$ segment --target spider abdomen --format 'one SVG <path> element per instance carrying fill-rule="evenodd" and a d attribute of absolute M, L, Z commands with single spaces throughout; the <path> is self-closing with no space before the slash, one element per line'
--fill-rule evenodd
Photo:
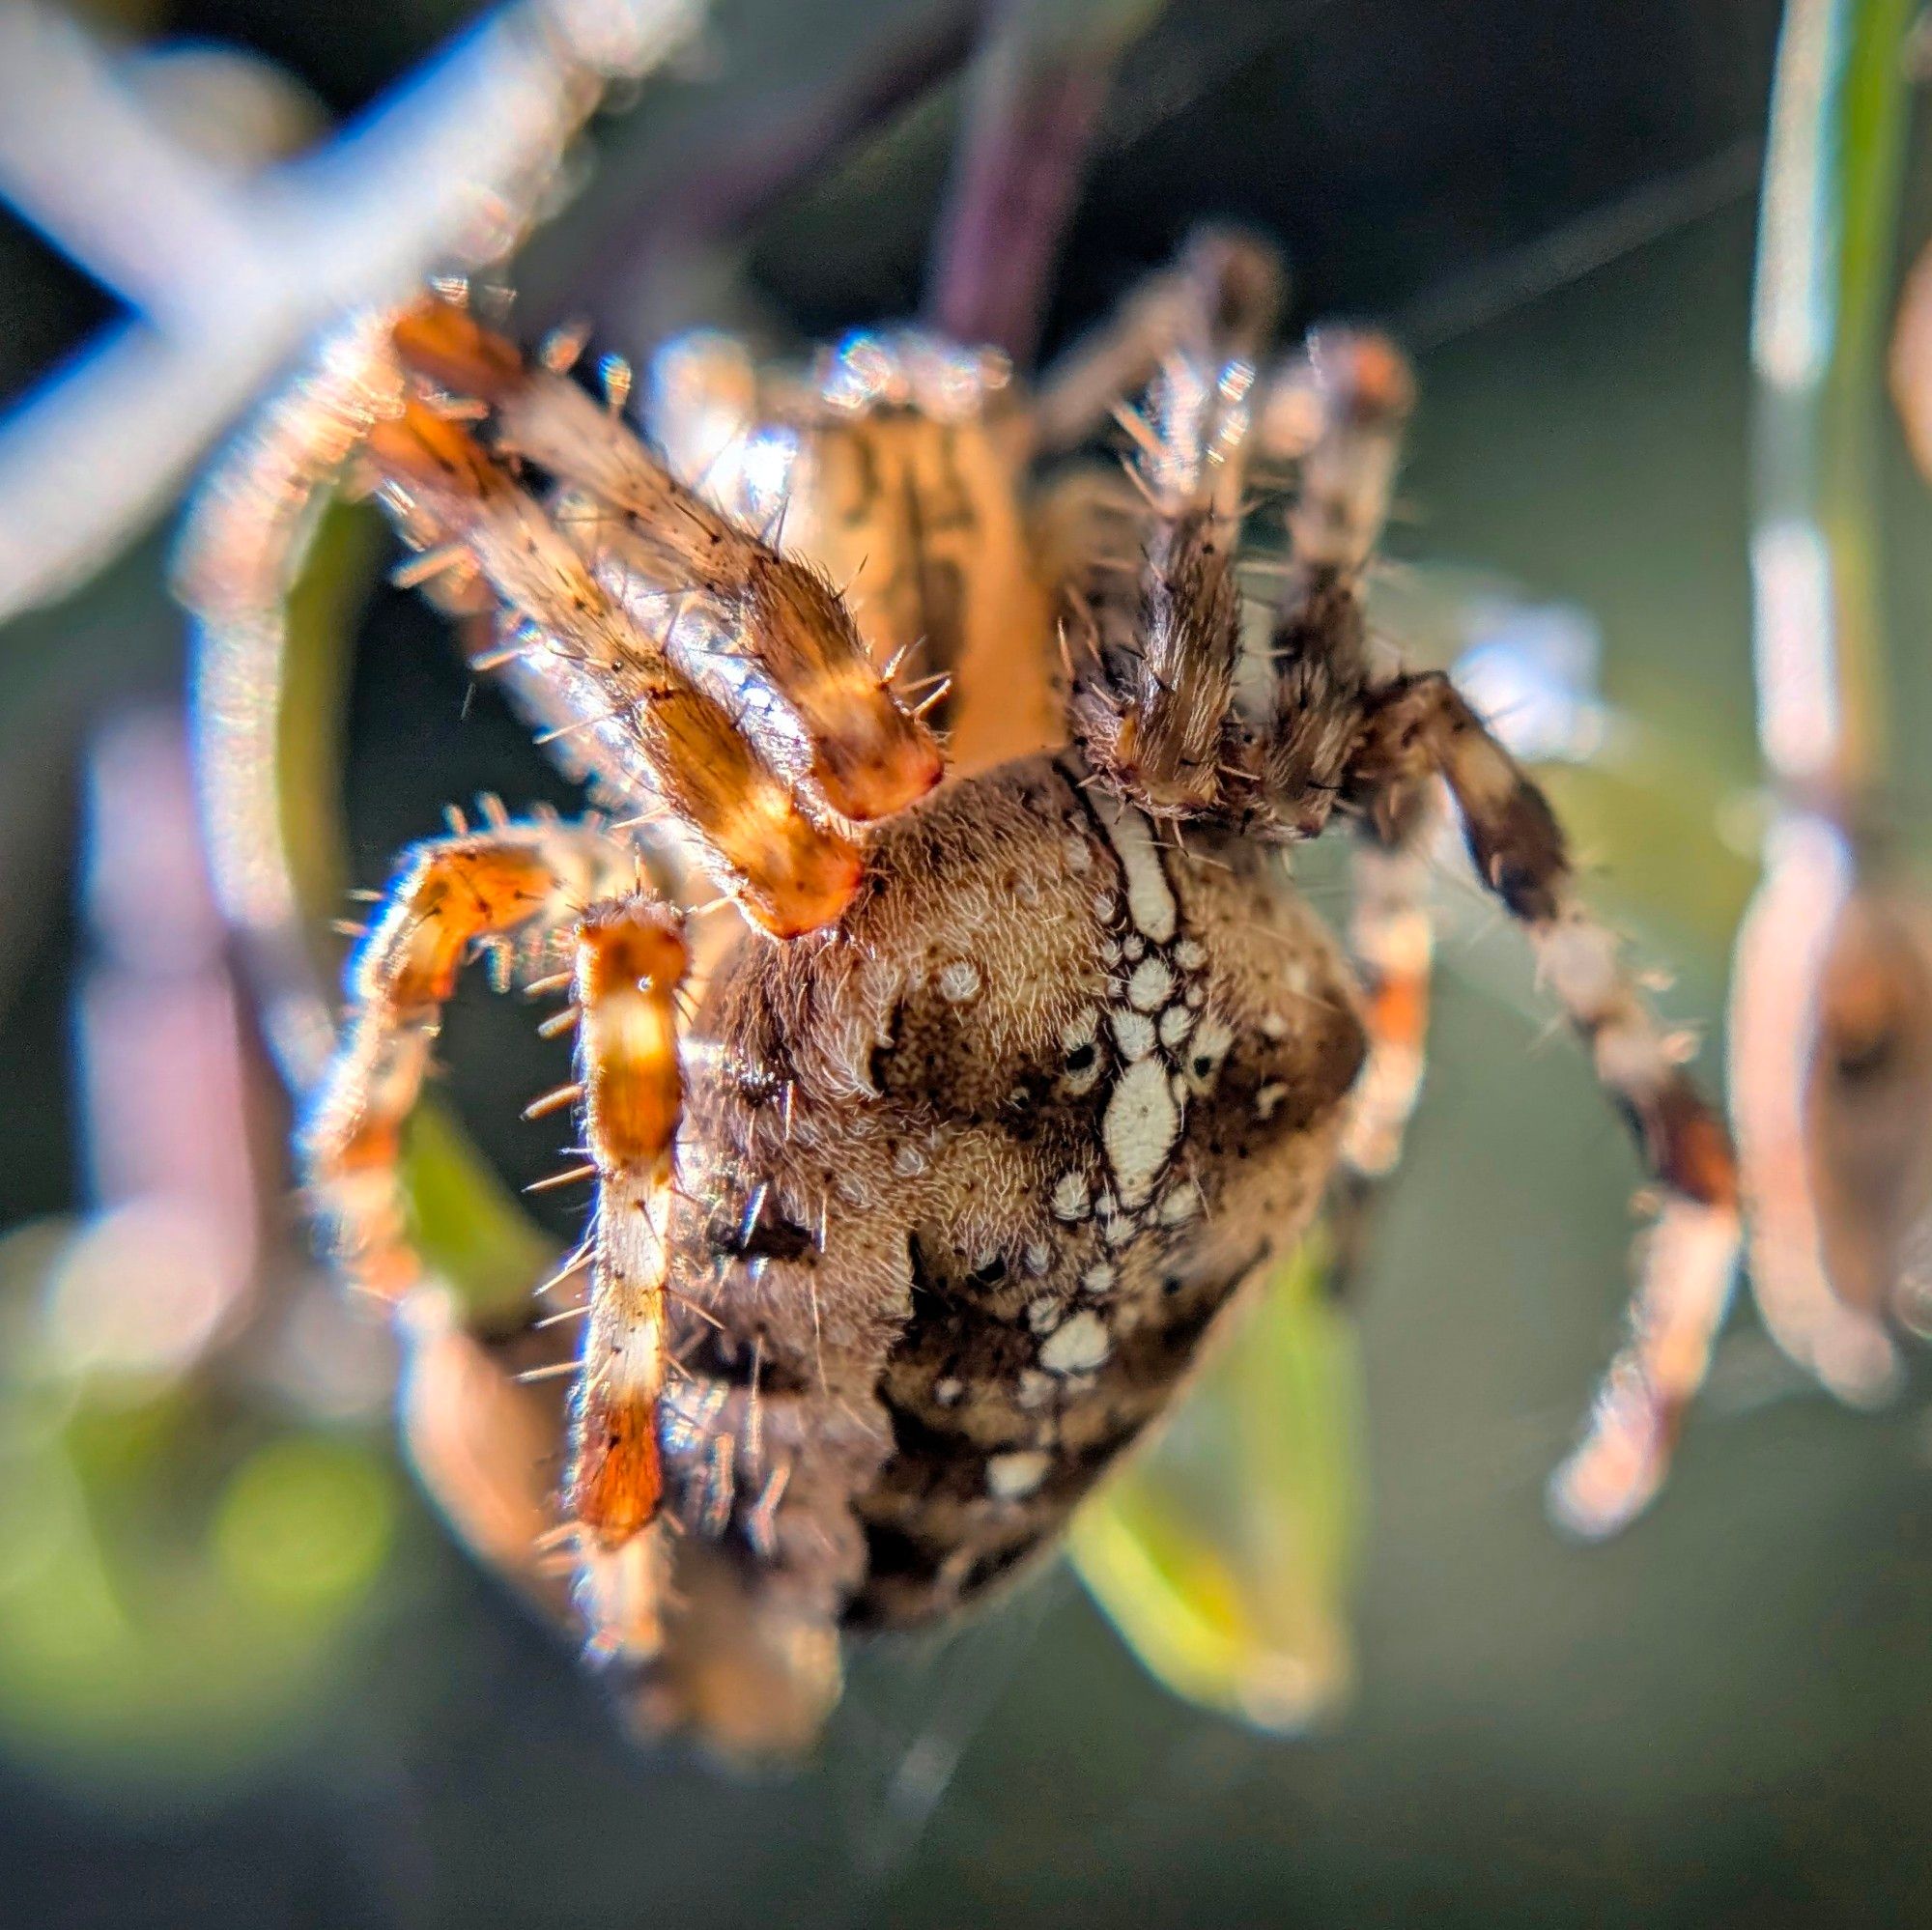
<path fill-rule="evenodd" d="M 677 1512 L 703 1538 L 747 1549 L 758 1583 L 853 1622 L 903 1622 L 944 1612 L 1044 1545 L 1106 1466 L 1170 1403 L 1220 1312 L 1245 1279 L 1308 1224 L 1332 1161 L 1342 1104 L 1365 1051 L 1353 988 L 1335 946 L 1267 853 L 1231 841 L 1182 848 L 1137 812 L 1096 793 L 1077 758 L 1038 756 L 952 784 L 880 833 L 863 894 L 838 928 L 784 947 L 746 941 L 717 977 L 700 1018 L 681 1171 L 681 1229 L 703 1303 L 672 1314 L 691 1376 L 672 1392 L 667 1444 Z"/>

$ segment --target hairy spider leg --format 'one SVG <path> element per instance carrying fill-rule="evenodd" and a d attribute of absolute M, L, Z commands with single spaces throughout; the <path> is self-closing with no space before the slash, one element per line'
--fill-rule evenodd
<path fill-rule="evenodd" d="M 1262 251 L 1248 243 L 1212 232 L 1195 240 L 1184 267 L 1188 310 L 1175 346 L 1162 357 L 1141 410 L 1117 412 L 1134 445 L 1129 475 L 1144 501 L 1137 559 L 1099 557 L 1079 591 L 1090 618 L 1086 659 L 1072 695 L 1072 726 L 1094 769 L 1116 790 L 1157 819 L 1233 813 L 1239 728 L 1235 713 L 1236 680 L 1242 645 L 1242 602 L 1236 573 L 1257 366 L 1276 316 L 1281 279 Z"/>
<path fill-rule="evenodd" d="M 402 1130 L 420 1094 L 441 1015 L 465 962 L 478 943 L 515 939 L 539 948 L 548 935 L 567 930 L 582 907 L 633 883 L 631 855 L 607 836 L 585 826 L 529 823 L 425 841 L 404 854 L 381 908 L 347 964 L 348 1013 L 338 1046 L 304 1114 L 298 1141 L 306 1180 L 333 1260 L 352 1285 L 390 1307 L 398 1306 L 424 1278 L 398 1168 Z"/>
<path fill-rule="evenodd" d="M 1688 1404 L 1703 1379 L 1736 1273 L 1742 1235 L 1736 1165 L 1726 1128 L 1684 1068 L 1689 1044 L 1661 1026 L 1621 956 L 1617 940 L 1579 901 L 1560 828 L 1545 798 L 1443 675 L 1428 673 L 1398 678 L 1373 695 L 1351 781 L 1373 816 L 1378 799 L 1435 773 L 1448 784 L 1478 875 L 1527 930 L 1544 982 L 1591 1051 L 1597 1076 L 1632 1124 L 1659 1203 L 1645 1235 L 1627 1345 L 1607 1374 L 1584 1439 L 1551 1481 L 1552 1508 L 1565 1526 L 1590 1537 L 1611 1532 L 1646 1504 L 1661 1483 Z"/>
<path fill-rule="evenodd" d="M 539 958 L 569 936 L 582 1143 L 597 1193 L 588 1251 L 588 1317 L 574 1410 L 564 1515 L 577 1539 L 578 1598 L 595 1655 L 655 1653 L 666 1558 L 657 1523 L 663 1486 L 656 1418 L 665 1377 L 664 1318 L 673 1147 L 681 1101 L 675 1001 L 688 963 L 678 916 L 635 881 L 635 863 L 621 845 L 591 825 L 508 823 L 472 835 L 429 840 L 409 853 L 349 970 L 349 1024 L 298 1136 L 303 1174 L 343 1277 L 398 1313 L 415 1357 L 405 1408 L 431 1451 L 425 1474 L 480 1551 L 526 1574 L 537 1537 L 517 1550 L 534 1510 L 516 1468 L 478 1473 L 482 1454 L 500 1464 L 500 1444 L 470 1443 L 468 1466 L 452 1467 L 461 1441 L 436 1404 L 487 1391 L 493 1412 L 523 1414 L 481 1344 L 463 1334 L 430 1281 L 412 1233 L 400 1164 L 402 1130 L 420 1094 L 441 1014 L 465 961 L 479 945 L 515 941 Z M 527 1422 L 504 1422 L 527 1445 Z"/>
<path fill-rule="evenodd" d="M 777 550 L 714 508 L 655 459 L 618 416 L 567 376 L 526 362 L 513 345 L 448 301 L 422 303 L 398 320 L 393 333 L 398 353 L 412 375 L 489 407 L 488 428 L 497 449 L 580 488 L 626 523 L 637 550 L 648 555 L 662 616 L 656 626 L 627 610 L 634 631 L 663 633 L 650 650 L 674 680 L 680 672 L 669 652 L 682 618 L 712 629 L 711 654 L 730 657 L 742 694 L 729 720 L 769 771 L 843 819 L 864 823 L 894 813 L 928 792 L 944 773 L 938 746 L 875 667 L 835 586 L 817 571 Z M 579 559 L 565 607 L 534 610 L 528 579 L 499 573 L 480 552 L 477 558 L 507 602 L 534 616 L 555 643 L 574 644 L 573 628 L 592 603 L 613 609 L 617 600 L 589 562 Z M 616 707 L 636 714 L 640 698 L 631 682 L 629 655 L 592 651 L 582 662 L 585 725 Z M 515 497 L 525 522 L 544 511 L 497 466 L 488 493 L 495 505 Z M 466 432 L 441 423 L 448 440 L 466 445 L 457 494 L 466 497 L 482 447 Z M 843 896 L 800 923 L 782 911 L 771 926 L 781 936 L 832 921 L 849 897 L 854 879 Z M 668 798 L 680 817 L 691 817 L 690 800 Z M 745 873 L 744 854 L 731 851 L 728 870 Z"/>
<path fill-rule="evenodd" d="M 1317 427 L 1302 461 L 1288 520 L 1290 572 L 1268 641 L 1273 678 L 1258 755 L 1258 783 L 1269 814 L 1289 837 L 1314 837 L 1327 826 L 1356 747 L 1364 699 L 1377 668 L 1371 660 L 1364 596 L 1366 577 L 1386 523 L 1402 435 L 1413 403 L 1413 381 L 1406 361 L 1388 338 L 1372 331 L 1331 327 L 1315 330 L 1286 384 L 1300 393 Z M 1415 809 L 1406 797 L 1390 816 L 1385 844 Z"/>
<path fill-rule="evenodd" d="M 505 1335 L 484 1330 L 470 1318 L 454 1291 L 430 1282 L 413 1290 L 395 1313 L 404 1364 L 398 1390 L 398 1424 L 416 1476 L 459 1539 L 485 1569 L 506 1581 L 559 1629 L 576 1632 L 571 1567 L 556 1556 L 559 1447 L 567 1433 L 563 1380 L 572 1364 L 560 1350 L 575 1338 L 541 1320 Z"/>
<path fill-rule="evenodd" d="M 177 587 L 195 618 L 195 761 L 213 882 L 261 1005 L 265 1035 L 286 1080 L 298 1093 L 313 1086 L 334 1044 L 330 989 L 310 945 L 283 825 L 281 712 L 289 673 L 290 598 L 323 510 L 377 418 L 400 406 L 401 387 L 382 318 L 361 315 L 327 337 L 309 370 L 273 403 L 221 461 L 196 499 L 175 565 Z"/>
<path fill-rule="evenodd" d="M 1341 1163 L 1330 1207 L 1331 1273 L 1337 1291 L 1346 1291 L 1360 1263 L 1377 1194 L 1398 1166 L 1426 1073 L 1435 944 L 1431 851 L 1440 815 L 1433 784 L 1389 807 L 1385 835 L 1367 817 L 1350 853 L 1351 901 L 1347 937 L 1361 987 L 1370 1052 L 1351 1096 L 1340 1149 Z"/>
<path fill-rule="evenodd" d="M 1334 795 L 1339 731 L 1309 709 L 1311 696 L 1347 714 L 1372 671 L 1364 601 L 1365 579 L 1386 527 L 1401 436 L 1413 403 L 1413 378 L 1395 344 L 1376 332 L 1329 327 L 1313 333 L 1301 358 L 1280 382 L 1270 406 L 1282 411 L 1293 394 L 1309 437 L 1289 523 L 1293 568 L 1271 639 L 1278 680 L 1269 741 L 1280 793 L 1310 785 L 1299 806 L 1319 817 Z M 1336 1282 L 1344 1286 L 1357 1263 L 1378 1190 L 1397 1166 L 1425 1074 L 1435 934 L 1430 903 L 1430 844 L 1439 821 L 1439 782 L 1433 777 L 1383 792 L 1359 821 L 1351 849 L 1350 949 L 1362 985 L 1370 1055 L 1351 1097 L 1330 1213 Z"/>
<path fill-rule="evenodd" d="M 464 428 L 413 399 L 370 431 L 366 453 L 412 539 L 465 549 L 499 598 L 523 621 L 518 656 L 542 694 L 573 754 L 622 794 L 656 803 L 692 837 L 708 867 L 756 921 L 781 937 L 815 928 L 836 919 L 858 887 L 862 859 L 850 834 L 804 809 L 794 786 L 759 753 L 748 717 L 697 683 L 668 652 L 666 635 L 677 619 L 671 604 L 641 612 L 617 598 L 532 496 Z"/>
<path fill-rule="evenodd" d="M 682 1100 L 675 997 L 689 965 L 679 918 L 660 903 L 634 897 L 592 907 L 578 923 L 574 986 L 585 1150 L 597 1173 L 589 1304 L 572 1434 L 565 1512 L 577 1530 L 578 1601 L 594 1657 L 649 1658 L 662 1646 L 661 1607 L 669 1564 L 659 1520 L 664 1485 L 658 1443 L 658 1416 L 666 1371 L 665 1299 L 671 1269 L 669 1240 L 675 1135 Z"/>
<path fill-rule="evenodd" d="M 1315 427 L 1289 519 L 1293 573 L 1273 636 L 1277 681 L 1261 759 L 1262 791 L 1288 835 L 1315 836 L 1340 802 L 1364 820 L 1353 936 L 1368 983 L 1371 1053 L 1345 1141 L 1345 1218 L 1359 1217 L 1375 1178 L 1394 1162 L 1422 1077 L 1431 944 L 1421 852 L 1437 785 L 1446 785 L 1481 880 L 1527 928 L 1546 983 L 1591 1050 L 1598 1076 L 1633 1125 L 1661 1204 L 1645 1237 L 1629 1345 L 1609 1372 L 1587 1437 L 1552 1481 L 1552 1508 L 1578 1534 L 1606 1534 L 1645 1504 L 1662 1479 L 1687 1404 L 1702 1380 L 1734 1279 L 1742 1236 L 1736 1162 L 1722 1122 L 1684 1070 L 1685 1043 L 1659 1024 L 1620 956 L 1617 941 L 1579 902 L 1560 828 L 1542 794 L 1441 673 L 1392 673 L 1371 660 L 1362 582 L 1385 524 L 1403 427 L 1413 402 L 1413 379 L 1394 345 L 1373 332 L 1325 329 L 1311 335 L 1300 382 Z"/>

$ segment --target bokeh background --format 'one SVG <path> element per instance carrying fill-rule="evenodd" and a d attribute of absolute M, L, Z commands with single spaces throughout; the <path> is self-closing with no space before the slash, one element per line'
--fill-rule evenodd
<path fill-rule="evenodd" d="M 1741 1311 L 1665 1500 L 1623 1541 L 1582 1552 L 1546 1524 L 1540 1490 L 1618 1333 L 1634 1165 L 1577 1052 L 1544 1033 L 1521 947 L 1454 894 L 1435 1054 L 1410 1154 L 1358 1285 L 1367 1489 L 1352 1704 L 1316 1739 L 1265 1738 L 1178 1702 L 1143 1673 L 1069 1577 L 1056 1574 L 955 1643 L 868 1654 L 824 1761 L 790 1779 L 747 1782 L 624 1742 L 563 1651 L 455 1551 L 394 1461 L 383 1422 L 381 1344 L 325 1309 L 217 1383 L 50 1364 L 46 1333 L 89 1173 L 72 1001 L 91 939 L 77 915 L 87 769 L 108 719 L 180 692 L 185 627 L 165 589 L 172 513 L 70 595 L 0 633 L 0 1917 L 31 1926 L 871 1923 L 1906 1923 L 1932 1914 L 1932 1439 L 1921 1388 L 1880 1416 L 1849 1416 L 1788 1369 Z M 1747 325 L 1757 176 L 1778 13 L 1771 1 L 1188 0 L 1166 10 L 1125 58 L 1059 279 L 1048 337 L 1064 342 L 1210 214 L 1254 222 L 1287 248 L 1297 315 L 1384 320 L 1415 349 L 1423 387 L 1395 547 L 1418 599 L 1501 585 L 1599 639 L 1605 748 L 1550 777 L 1613 917 L 1679 975 L 1670 1009 L 1713 1032 L 1760 819 L 1750 709 Z M 915 307 L 957 111 L 968 9 L 917 0 L 720 0 L 701 61 L 597 125 L 577 185 L 519 276 L 532 320 L 589 308 L 611 346 L 723 318 L 781 341 Z M 518 801 L 567 794 L 412 600 L 380 586 L 381 542 L 351 525 L 331 579 L 351 654 L 343 797 L 355 882 L 480 783 Z M 357 110 L 469 17 L 442 0 L 194 0 L 92 9 L 90 22 L 141 47 L 219 42 L 285 71 L 298 139 Z M 114 301 L 0 209 L 0 407 L 19 403 L 114 312 Z M 515 1117 L 541 1076 L 524 1013 L 472 999 L 451 1026 L 450 1103 L 511 1179 L 542 1171 L 549 1144 Z M 1932 728 L 1926 495 L 1889 434 L 1880 494 L 1895 742 Z M 1909 849 L 1922 850 L 1932 782 L 1903 755 L 1891 805 Z M 314 1297 L 274 1180 L 267 1217 L 288 1294 Z M 1932 221 L 1923 139 L 1914 141 L 1900 260 Z M 772 190 L 773 150 L 802 128 L 803 177 Z"/>

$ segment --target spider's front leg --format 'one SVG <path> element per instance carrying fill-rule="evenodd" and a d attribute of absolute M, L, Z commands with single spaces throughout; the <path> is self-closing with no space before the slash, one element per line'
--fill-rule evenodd
<path fill-rule="evenodd" d="M 1070 699 L 1070 724 L 1102 784 L 1157 819 L 1185 819 L 1224 812 L 1243 775 L 1236 767 L 1236 684 L 1242 645 L 1242 610 L 1236 563 L 1251 440 L 1257 362 L 1273 324 L 1280 292 L 1279 272 L 1264 251 L 1232 237 L 1212 233 L 1198 239 L 1180 271 L 1184 309 L 1142 408 L 1116 412 L 1134 444 L 1128 474 L 1143 502 L 1121 520 L 1132 547 L 1097 542 L 1081 560 L 1069 586 L 1087 649 Z"/>
<path fill-rule="evenodd" d="M 411 1235 L 399 1162 L 402 1130 L 419 1095 L 441 1013 L 465 959 L 478 945 L 512 944 L 538 957 L 570 947 L 578 1079 L 558 1096 L 581 1103 L 584 1149 L 597 1188 L 594 1224 L 584 1246 L 589 1264 L 587 1325 L 574 1412 L 563 1513 L 576 1545 L 578 1598 L 594 1653 L 649 1657 L 659 1646 L 666 1558 L 658 1519 L 662 1490 L 656 1418 L 666 1372 L 664 1305 L 668 1277 L 672 1153 L 681 1094 L 674 998 L 688 964 L 678 916 L 638 883 L 631 855 L 594 827 L 498 822 L 483 833 L 428 841 L 411 853 L 350 968 L 350 1020 L 299 1136 L 304 1174 L 338 1264 L 351 1281 L 400 1313 L 415 1353 L 408 1406 L 446 1475 L 469 1401 L 485 1395 L 488 1413 L 517 1432 L 516 1405 L 472 1343 L 441 1316 Z M 476 1442 L 466 1478 L 433 1481 L 472 1542 L 527 1581 L 541 1516 L 542 1462 L 475 1475 L 505 1444 Z M 465 1414 L 432 1410 L 432 1398 L 458 1393 Z"/>
<path fill-rule="evenodd" d="M 413 541 L 439 541 L 477 567 L 526 630 L 500 665 L 513 688 L 573 736 L 577 754 L 616 790 L 654 795 L 699 844 L 709 867 L 774 936 L 793 936 L 835 921 L 858 886 L 858 845 L 841 827 L 887 817 L 929 791 L 944 773 L 939 746 L 869 659 L 838 590 L 819 574 L 743 528 L 671 475 L 614 413 L 566 376 L 525 361 L 515 347 L 448 302 L 428 302 L 397 321 L 392 341 L 415 390 L 399 417 L 375 426 L 369 452 Z M 579 494 L 548 509 L 518 483 L 509 464 L 532 464 Z M 485 411 L 489 450 L 439 407 L 444 393 Z"/>
<path fill-rule="evenodd" d="M 1552 1504 L 1565 1525 L 1592 1537 L 1614 1531 L 1652 1499 L 1662 1478 L 1688 1404 L 1702 1382 L 1736 1271 L 1741 1236 L 1738 1183 L 1733 1151 L 1720 1120 L 1685 1070 L 1686 1044 L 1660 1025 L 1623 961 L 1616 938 L 1580 904 L 1560 828 L 1545 798 L 1443 674 L 1401 675 L 1372 693 L 1348 781 L 1350 797 L 1377 819 L 1432 776 L 1446 781 L 1479 876 L 1528 931 L 1544 980 L 1592 1052 L 1597 1075 L 1632 1123 L 1659 1200 L 1634 1304 L 1632 1339 L 1606 1377 L 1587 1435 L 1552 1482 Z"/>

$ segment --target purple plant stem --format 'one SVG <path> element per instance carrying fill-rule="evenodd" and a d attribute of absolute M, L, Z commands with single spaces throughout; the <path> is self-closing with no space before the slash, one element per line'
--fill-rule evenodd
<path fill-rule="evenodd" d="M 985 46 L 933 252 L 926 299 L 926 320 L 955 340 L 998 346 L 1024 367 L 1032 361 L 1042 325 L 1046 289 L 1085 171 L 1120 48 L 1120 37 L 1096 31 L 1044 35 L 1023 17 L 1039 10 L 1028 0 L 990 0 L 986 13 Z"/>

